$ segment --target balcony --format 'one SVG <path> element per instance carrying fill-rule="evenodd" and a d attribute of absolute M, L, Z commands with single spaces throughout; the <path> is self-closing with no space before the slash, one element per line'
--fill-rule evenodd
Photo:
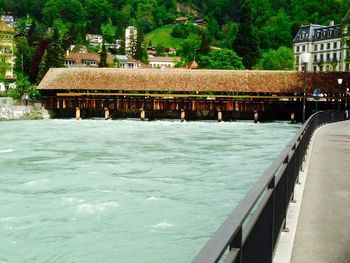
<path fill-rule="evenodd" d="M 327 59 L 320 59 L 314 60 L 313 64 L 323 64 L 328 63 L 332 64 L 340 62 L 339 61 L 339 59 L 337 58 L 329 58 Z"/>

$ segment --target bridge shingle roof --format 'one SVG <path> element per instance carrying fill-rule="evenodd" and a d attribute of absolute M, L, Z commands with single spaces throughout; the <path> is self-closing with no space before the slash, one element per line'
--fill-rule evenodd
<path fill-rule="evenodd" d="M 175 69 L 164 70 L 146 69 L 127 69 L 105 68 L 51 68 L 39 85 L 38 90 L 56 90 L 60 91 L 67 90 L 88 90 L 135 91 L 164 91 L 187 92 L 195 91 L 202 92 L 206 91 L 219 92 L 256 92 L 281 93 L 302 92 L 303 88 L 303 73 L 294 71 L 243 71 L 221 70 L 197 70 Z M 310 92 L 314 87 L 320 88 L 322 93 L 338 87 L 337 78 L 350 78 L 350 73 L 331 72 L 333 73 L 309 73 L 308 76 L 307 86 Z"/>

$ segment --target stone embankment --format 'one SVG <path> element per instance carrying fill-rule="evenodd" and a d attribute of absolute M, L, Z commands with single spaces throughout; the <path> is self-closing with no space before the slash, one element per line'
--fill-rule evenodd
<path fill-rule="evenodd" d="M 31 120 L 46 119 L 50 117 L 48 113 L 45 109 L 43 109 L 40 103 L 35 103 L 30 105 L 24 106 L 26 105 L 16 105 L 12 98 L 6 97 L 2 97 L 4 98 L 0 98 L 0 120 Z"/>

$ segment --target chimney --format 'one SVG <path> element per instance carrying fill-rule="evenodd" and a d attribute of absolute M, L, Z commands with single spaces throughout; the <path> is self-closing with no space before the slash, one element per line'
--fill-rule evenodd
<path fill-rule="evenodd" d="M 334 26 L 334 20 L 331 20 L 329 24 L 329 26 Z"/>

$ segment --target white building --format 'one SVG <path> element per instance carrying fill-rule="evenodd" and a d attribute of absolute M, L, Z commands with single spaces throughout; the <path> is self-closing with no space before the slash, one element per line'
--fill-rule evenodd
<path fill-rule="evenodd" d="M 335 25 L 332 20 L 329 26 L 311 24 L 306 26 L 301 26 L 293 41 L 294 47 L 295 69 L 298 71 L 304 70 L 304 66 L 301 60 L 301 54 L 305 52 L 310 53 L 310 58 L 306 68 L 309 71 L 350 71 L 350 8 L 342 20 L 342 24 Z"/>
<path fill-rule="evenodd" d="M 180 61 L 180 59 L 176 57 L 149 57 L 149 66 L 152 68 L 173 68 L 178 61 Z"/>
<path fill-rule="evenodd" d="M 15 25 L 15 21 L 14 16 L 10 15 L 1 15 L 0 20 L 5 22 L 8 25 L 12 27 L 16 26 Z"/>
<path fill-rule="evenodd" d="M 295 68 L 298 72 L 304 70 L 304 65 L 301 60 L 301 54 L 306 52 L 311 54 L 307 67 L 307 71 L 341 71 L 345 70 L 344 65 L 344 55 L 342 51 L 342 34 L 341 25 L 335 25 L 332 21 L 329 26 L 316 25 L 312 24 L 301 27 L 293 40 L 294 44 Z"/>
<path fill-rule="evenodd" d="M 125 51 L 126 55 L 133 56 L 136 48 L 137 34 L 137 30 L 134 26 L 130 26 L 126 28 L 125 33 Z"/>
<path fill-rule="evenodd" d="M 100 47 L 102 46 L 103 40 L 103 36 L 101 35 L 90 34 L 86 34 L 86 39 L 89 43 L 91 46 Z"/>

